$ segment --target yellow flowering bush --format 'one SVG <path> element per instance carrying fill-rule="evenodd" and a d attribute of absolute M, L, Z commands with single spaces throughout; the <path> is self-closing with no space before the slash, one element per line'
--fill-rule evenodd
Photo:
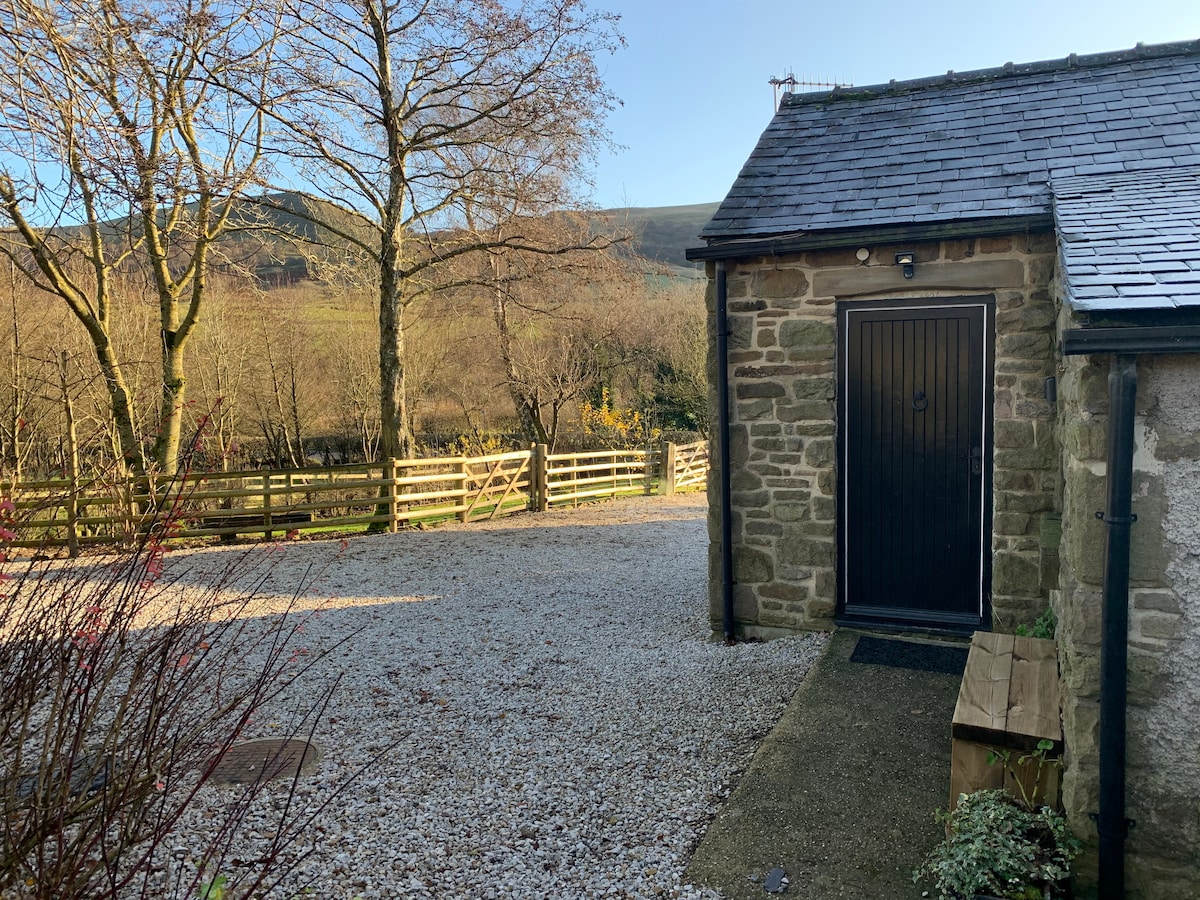
<path fill-rule="evenodd" d="M 594 404 L 589 400 L 584 400 L 580 406 L 580 418 L 585 433 L 598 437 L 608 446 L 614 448 L 626 448 L 643 447 L 661 437 L 661 429 L 650 427 L 641 413 L 631 408 L 621 408 L 612 404 L 608 389 L 603 387 L 599 404 Z"/>

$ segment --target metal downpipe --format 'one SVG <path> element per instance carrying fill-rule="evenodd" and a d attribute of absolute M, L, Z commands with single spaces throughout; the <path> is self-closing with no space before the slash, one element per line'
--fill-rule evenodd
<path fill-rule="evenodd" d="M 718 436 L 720 525 L 720 568 L 722 623 L 723 637 L 727 644 L 735 642 L 733 603 L 733 593 L 731 473 L 729 464 L 730 442 L 730 416 L 728 359 L 727 269 L 724 261 L 716 261 L 716 376 Z"/>
<path fill-rule="evenodd" d="M 1107 510 L 1103 517 L 1107 530 L 1102 607 L 1102 634 L 1100 671 L 1099 809 L 1097 819 L 1099 843 L 1098 887 L 1100 900 L 1121 900 L 1125 894 L 1126 784 L 1127 657 L 1131 527 L 1133 520 L 1131 509 L 1135 414 L 1137 383 L 1136 356 L 1127 354 L 1113 355 L 1109 379 L 1109 413 L 1107 464 Z"/>

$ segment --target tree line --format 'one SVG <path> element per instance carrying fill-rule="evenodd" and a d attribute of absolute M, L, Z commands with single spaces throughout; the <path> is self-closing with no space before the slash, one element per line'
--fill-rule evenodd
<path fill-rule="evenodd" d="M 617 102 L 600 77 L 599 61 L 622 44 L 615 16 L 568 0 L 0 0 L 0 249 L 7 262 L 8 361 L 0 436 L 5 466 L 13 471 L 62 469 L 71 455 L 137 472 L 176 469 L 189 433 L 199 430 L 211 462 L 303 463 L 319 437 L 328 453 L 376 458 L 413 456 L 419 430 L 455 431 L 482 445 L 494 431 L 551 444 L 587 410 L 608 412 L 591 420 L 629 440 L 625 407 L 659 426 L 703 428 L 702 307 L 695 288 L 646 276 L 619 224 L 580 212 L 591 163 L 608 142 L 604 118 Z M 303 282 L 274 288 L 261 279 L 261 260 L 302 260 Z"/>
<path fill-rule="evenodd" d="M 409 425 L 417 455 L 477 454 L 537 441 L 566 451 L 587 444 L 621 446 L 706 430 L 705 335 L 701 287 L 695 282 L 650 283 L 636 270 L 621 279 L 565 285 L 570 292 L 554 305 L 513 304 L 507 309 L 508 349 L 501 352 L 493 296 L 465 290 L 416 307 L 407 328 Z M 189 360 L 189 399 L 182 413 L 182 433 L 198 436 L 190 462 L 211 471 L 378 460 L 380 427 L 374 299 L 368 289 L 310 280 L 275 288 L 241 276 L 212 276 L 203 325 L 197 332 Z M 53 305 L 18 276 L 14 292 L 11 268 L 0 284 L 0 456 L 5 472 L 31 478 L 63 475 L 71 470 L 71 431 L 83 469 L 108 470 L 121 455 L 108 394 L 85 335 L 66 308 Z M 113 324 L 117 350 L 126 364 L 135 432 L 151 447 L 158 425 L 157 309 L 135 288 L 129 299 L 118 290 L 120 312 Z M 524 428 L 512 394 L 521 396 L 534 425 Z"/>

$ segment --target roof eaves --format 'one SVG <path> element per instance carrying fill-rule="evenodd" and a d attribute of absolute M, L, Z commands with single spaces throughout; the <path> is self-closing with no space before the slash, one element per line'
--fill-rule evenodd
<path fill-rule="evenodd" d="M 716 241 L 704 247 L 686 249 L 685 256 L 689 261 L 726 260 L 764 256 L 780 256 L 808 250 L 833 249 L 872 244 L 995 236 L 1052 231 L 1054 224 L 1052 214 L 1035 213 L 1029 215 L 982 218 L 968 218 L 926 223 L 906 223 L 867 227 L 800 232 Z"/>
<path fill-rule="evenodd" d="M 1066 329 L 1062 332 L 1061 349 L 1064 355 L 1084 355 L 1105 353 L 1128 354 L 1200 353 L 1200 325 L 1184 326 L 1112 327 Z"/>

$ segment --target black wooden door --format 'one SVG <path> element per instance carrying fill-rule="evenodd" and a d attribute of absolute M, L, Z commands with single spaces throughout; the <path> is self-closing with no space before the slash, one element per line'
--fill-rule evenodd
<path fill-rule="evenodd" d="M 991 433 L 991 298 L 957 300 L 849 303 L 839 309 L 840 378 L 839 391 L 839 615 L 843 621 L 972 629 L 984 623 L 989 585 Z"/>

